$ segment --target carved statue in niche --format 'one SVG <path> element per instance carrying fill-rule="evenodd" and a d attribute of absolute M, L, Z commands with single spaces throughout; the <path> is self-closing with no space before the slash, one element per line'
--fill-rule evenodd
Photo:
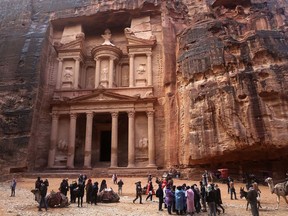
<path fill-rule="evenodd" d="M 138 146 L 136 146 L 140 149 L 144 149 L 148 147 L 148 139 L 145 137 L 144 137 L 140 139 L 138 143 Z"/>
<path fill-rule="evenodd" d="M 101 74 L 101 80 L 108 80 L 108 67 L 106 66 L 102 69 Z"/>
<path fill-rule="evenodd" d="M 110 40 L 112 35 L 110 30 L 108 29 L 105 30 L 103 35 L 101 35 L 104 40 L 106 40 L 101 44 L 104 45 L 109 45 L 114 46 L 116 45 L 112 44 Z"/>
<path fill-rule="evenodd" d="M 67 151 L 68 147 L 68 144 L 66 140 L 60 139 L 58 142 L 58 146 L 57 144 L 58 150 L 65 152 L 63 151 Z"/>
<path fill-rule="evenodd" d="M 64 81 L 69 81 L 67 82 L 71 81 L 72 83 L 73 74 L 72 69 L 74 68 L 70 67 L 65 67 L 64 73 L 63 78 L 64 76 Z"/>
<path fill-rule="evenodd" d="M 137 37 L 131 28 L 128 27 L 124 29 L 124 33 L 126 37 L 132 37 L 137 38 Z M 155 35 L 151 35 L 149 39 L 149 40 L 154 41 L 156 41 L 156 36 Z"/>
<path fill-rule="evenodd" d="M 140 63 L 137 69 L 137 73 L 140 75 L 143 75 L 146 71 L 146 64 L 141 63 L 141 65 Z"/>
<path fill-rule="evenodd" d="M 131 36 L 135 36 L 135 35 L 131 28 L 128 27 L 124 29 L 124 34 L 127 35 Z"/>

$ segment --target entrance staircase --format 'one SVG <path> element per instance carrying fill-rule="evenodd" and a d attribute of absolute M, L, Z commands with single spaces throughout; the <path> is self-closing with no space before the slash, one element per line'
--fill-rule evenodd
<path fill-rule="evenodd" d="M 145 168 L 147 167 L 141 168 L 135 168 L 119 167 L 115 168 L 105 167 L 97 167 L 99 168 L 85 169 L 65 169 L 61 168 L 57 169 L 47 169 L 40 171 L 29 172 L 23 173 L 22 177 L 31 178 L 36 178 L 39 176 L 45 178 L 66 178 L 73 179 L 78 178 L 80 174 L 85 174 L 89 178 L 110 178 L 113 174 L 117 174 L 118 176 L 125 177 L 147 177 L 149 173 L 153 176 L 157 176 L 161 177 L 166 170 L 159 170 L 155 168 Z"/>

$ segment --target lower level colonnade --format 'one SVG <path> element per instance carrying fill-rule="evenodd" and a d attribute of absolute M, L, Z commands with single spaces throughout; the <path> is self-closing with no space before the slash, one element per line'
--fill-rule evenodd
<path fill-rule="evenodd" d="M 51 168 L 55 167 L 55 160 L 56 156 L 59 131 L 59 119 L 61 115 L 70 115 L 69 128 L 68 142 L 67 155 L 67 161 L 66 166 L 69 170 L 74 168 L 75 149 L 76 139 L 76 134 L 77 118 L 81 113 L 71 113 L 59 114 L 53 111 L 52 116 L 51 132 L 50 141 L 50 145 L 48 161 L 48 167 Z M 92 145 L 93 125 L 93 121 L 94 113 L 91 111 L 85 112 L 86 116 L 86 129 L 85 136 L 84 159 L 84 168 L 91 168 L 92 154 Z M 110 168 L 118 168 L 118 120 L 119 112 L 117 111 L 110 112 L 111 116 L 111 155 Z M 127 167 L 130 168 L 136 167 L 135 162 L 135 111 L 127 111 L 128 121 L 128 163 Z M 155 158 L 154 130 L 154 111 L 146 111 L 148 123 L 147 127 L 148 133 L 148 163 L 147 167 L 156 167 Z"/>

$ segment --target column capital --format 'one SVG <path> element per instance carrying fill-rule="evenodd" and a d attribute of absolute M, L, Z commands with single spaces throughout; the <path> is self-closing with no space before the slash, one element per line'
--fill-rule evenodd
<path fill-rule="evenodd" d="M 154 112 L 156 111 L 146 111 L 147 116 L 149 117 L 153 117 L 154 116 Z"/>
<path fill-rule="evenodd" d="M 72 59 L 76 60 L 74 61 L 79 61 L 79 63 L 82 59 L 80 57 L 76 57 Z"/>
<path fill-rule="evenodd" d="M 134 54 L 130 53 L 128 54 L 130 58 L 132 58 L 136 55 Z"/>
<path fill-rule="evenodd" d="M 70 113 L 70 118 L 75 119 L 77 118 L 77 113 Z"/>
<path fill-rule="evenodd" d="M 59 118 L 59 114 L 54 112 L 52 114 L 51 112 L 52 119 L 58 119 Z"/>
<path fill-rule="evenodd" d="M 118 112 L 114 111 L 116 112 L 111 112 L 112 119 L 113 118 L 117 118 L 119 114 L 119 112 Z"/>
<path fill-rule="evenodd" d="M 90 118 L 92 117 L 93 119 L 94 113 L 92 112 L 86 112 L 86 116 Z"/>
<path fill-rule="evenodd" d="M 63 62 L 63 58 L 58 57 L 57 59 L 59 62 Z"/>
<path fill-rule="evenodd" d="M 95 62 L 96 61 L 99 61 L 100 59 L 100 57 L 94 57 Z"/>
<path fill-rule="evenodd" d="M 115 61 L 117 58 L 114 56 L 110 56 L 110 62 L 111 60 Z"/>
<path fill-rule="evenodd" d="M 128 114 L 129 119 L 130 118 L 134 118 L 135 116 L 135 111 L 129 111 L 127 112 Z"/>
<path fill-rule="evenodd" d="M 152 52 L 148 52 L 150 53 L 146 53 L 147 58 L 148 57 L 151 57 L 152 56 Z"/>

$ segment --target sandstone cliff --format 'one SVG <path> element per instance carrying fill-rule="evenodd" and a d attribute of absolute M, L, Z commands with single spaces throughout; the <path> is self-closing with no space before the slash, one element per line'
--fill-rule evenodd
<path fill-rule="evenodd" d="M 263 163 L 262 169 L 271 169 L 272 163 L 267 167 L 266 162 L 270 160 L 276 160 L 280 157 L 287 157 L 288 135 L 287 106 L 288 64 L 287 60 L 288 54 L 287 31 L 287 1 L 255 1 L 251 0 L 233 1 L 216 0 L 208 1 L 206 9 L 201 12 L 191 8 L 195 13 L 190 10 L 191 18 L 191 24 L 179 34 L 179 45 L 177 77 L 177 92 L 179 100 L 180 134 L 181 138 L 179 143 L 183 150 L 179 155 L 182 164 L 208 164 L 232 166 L 231 162 L 236 162 L 239 167 L 246 162 L 257 161 Z"/>

